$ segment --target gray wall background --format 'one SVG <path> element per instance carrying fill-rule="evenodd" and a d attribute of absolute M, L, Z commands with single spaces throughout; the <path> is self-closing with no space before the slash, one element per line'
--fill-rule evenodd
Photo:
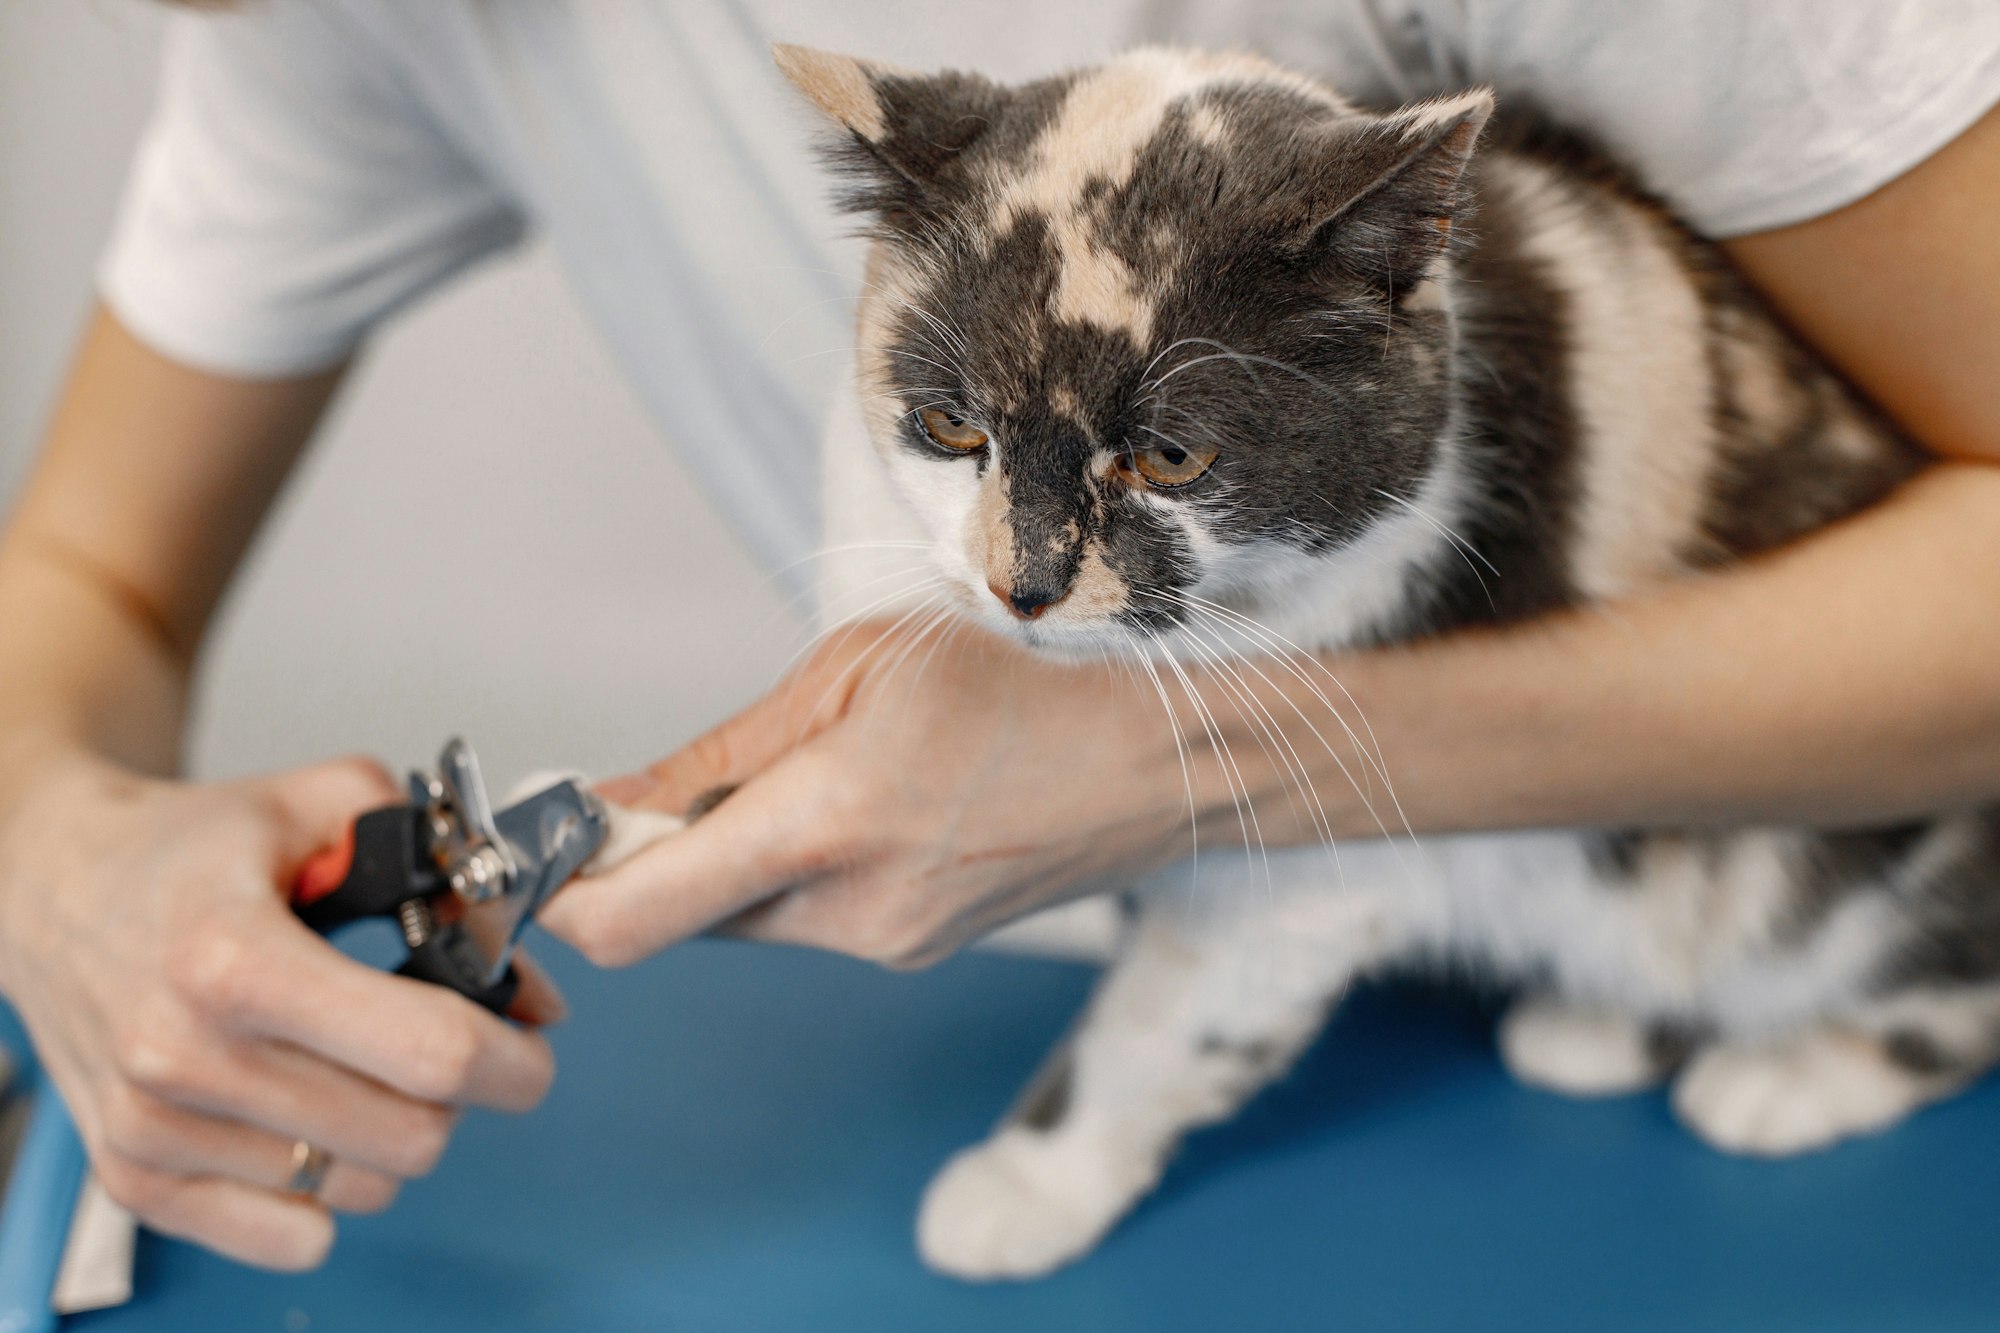
<path fill-rule="evenodd" d="M 498 785 L 532 768 L 573 767 L 608 773 L 657 757 L 761 692 L 803 640 L 804 614 L 738 549 L 617 376 L 545 253 L 533 249 L 462 281 L 376 340 L 239 578 L 204 665 L 192 755 L 196 773 L 221 776 L 299 763 L 327 754 L 366 750 L 400 766 L 426 760 L 453 730 L 476 741 Z M 152 93 L 158 18 L 146 0 L 0 0 L 0 506 L 23 478 L 90 300 L 91 276 Z"/>

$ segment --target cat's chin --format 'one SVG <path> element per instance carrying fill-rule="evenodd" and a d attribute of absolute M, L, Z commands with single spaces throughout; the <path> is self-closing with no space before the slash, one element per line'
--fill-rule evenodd
<path fill-rule="evenodd" d="M 1035 636 L 1017 634 L 1012 637 L 1037 656 L 1049 660 L 1067 663 L 1079 663 L 1100 660 L 1104 652 L 1127 646 L 1123 637 L 1088 638 L 1066 635 L 1061 637 Z"/>
<path fill-rule="evenodd" d="M 1050 660 L 1075 663 L 1103 660 L 1104 655 L 1146 650 L 1127 627 L 1114 623 L 1084 625 L 1020 620 L 990 616 L 961 604 L 959 614 L 989 633 L 1021 646 L 1037 656 Z"/>
<path fill-rule="evenodd" d="M 1101 662 L 1107 654 L 1128 654 L 1136 650 L 1142 653 L 1147 651 L 1124 626 L 1112 624 L 1099 626 L 1047 625 L 1031 622 L 989 627 L 1038 656 L 1049 660 L 1070 663 Z"/>

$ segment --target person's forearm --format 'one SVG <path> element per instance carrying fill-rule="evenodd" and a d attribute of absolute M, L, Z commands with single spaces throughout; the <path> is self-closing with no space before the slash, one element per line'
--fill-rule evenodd
<path fill-rule="evenodd" d="M 167 774 L 178 768 L 180 739 L 188 688 L 188 662 L 144 624 L 144 613 L 126 604 L 103 573 L 54 548 L 42 547 L 18 535 L 0 546 L 0 623 L 12 627 L 0 640 L 0 809 L 6 808 L 16 790 L 52 751 L 86 748 L 142 773 Z"/>
<path fill-rule="evenodd" d="M 2000 798 L 2000 467 L 1961 463 L 1937 468 L 1876 509 L 1755 564 L 1613 607 L 1328 662 L 1358 707 L 1321 679 L 1316 692 L 1284 672 L 1270 671 L 1286 699 L 1272 701 L 1340 836 L 1366 836 L 1408 821 L 1419 830 L 1777 821 L 1862 824 Z M 1358 732 L 1365 716 L 1394 784 L 1395 805 L 1377 783 L 1364 799 L 1346 773 L 1366 781 L 1371 766 L 1328 718 L 1319 691 L 1332 698 Z M 1244 723 L 1233 746 L 1253 779 L 1260 811 L 1284 811 L 1284 768 L 1264 757 Z M 1304 842 L 1317 835 L 1305 822 L 1265 817 L 1265 837 Z M 1331 755 L 1307 729 L 1307 717 L 1336 742 Z"/>
<path fill-rule="evenodd" d="M 86 748 L 142 773 L 175 771 L 193 656 L 227 579 L 339 380 L 338 371 L 281 381 L 235 381 L 175 364 L 139 343 L 108 314 L 100 313 L 85 339 L 33 476 L 0 542 L 0 810 L 52 750 Z"/>

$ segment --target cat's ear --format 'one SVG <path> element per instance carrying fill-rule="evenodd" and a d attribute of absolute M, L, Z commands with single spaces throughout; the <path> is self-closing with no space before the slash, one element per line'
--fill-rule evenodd
<path fill-rule="evenodd" d="M 925 75 L 866 60 L 781 43 L 772 49 L 779 71 L 845 133 L 829 150 L 836 166 L 849 173 L 856 186 L 842 202 L 853 211 L 872 213 L 894 228 L 940 209 L 950 198 L 963 154 L 991 127 L 1005 107 L 1010 91 L 979 76 L 953 72 Z"/>
<path fill-rule="evenodd" d="M 1463 176 L 1481 131 L 1495 108 L 1492 92 L 1479 89 L 1414 105 L 1394 114 L 1331 130 L 1323 178 L 1335 194 L 1318 205 L 1310 226 L 1309 244 L 1324 250 L 1352 273 L 1387 287 L 1392 296 L 1401 296 L 1428 276 L 1446 245 L 1464 202 Z"/>

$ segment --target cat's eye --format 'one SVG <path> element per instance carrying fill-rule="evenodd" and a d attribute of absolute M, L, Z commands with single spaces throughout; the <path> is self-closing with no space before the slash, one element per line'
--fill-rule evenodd
<path fill-rule="evenodd" d="M 1163 444 L 1157 447 L 1133 450 L 1120 460 L 1120 466 L 1130 474 L 1134 474 L 1148 486 L 1158 489 L 1174 489 L 1188 485 L 1205 475 L 1218 456 L 1218 450 L 1199 446 L 1184 446 L 1177 444 Z"/>
<path fill-rule="evenodd" d="M 965 419 L 951 412 L 936 408 L 925 408 L 919 414 L 919 420 L 930 439 L 945 449 L 962 453 L 970 453 L 985 447 L 989 440 L 988 435 Z"/>

